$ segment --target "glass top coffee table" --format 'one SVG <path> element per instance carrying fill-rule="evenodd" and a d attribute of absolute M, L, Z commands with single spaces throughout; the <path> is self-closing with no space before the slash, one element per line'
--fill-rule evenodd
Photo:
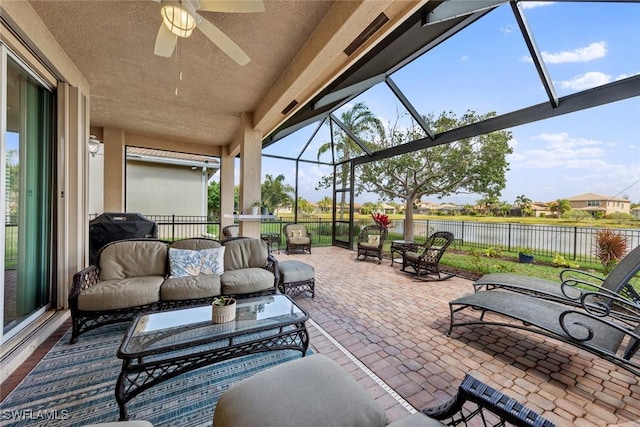
<path fill-rule="evenodd" d="M 137 317 L 131 325 L 117 353 L 117 357 L 123 360 L 122 369 L 116 384 L 116 399 L 119 405 L 121 421 L 129 419 L 125 404 L 143 391 L 165 380 L 195 369 L 233 358 L 266 351 L 292 349 L 301 351 L 303 358 L 308 348 L 309 338 L 305 323 L 309 318 L 308 314 L 286 295 L 272 295 L 237 300 L 236 320 L 227 323 L 215 324 L 211 322 L 212 310 L 210 305 L 148 313 Z"/>

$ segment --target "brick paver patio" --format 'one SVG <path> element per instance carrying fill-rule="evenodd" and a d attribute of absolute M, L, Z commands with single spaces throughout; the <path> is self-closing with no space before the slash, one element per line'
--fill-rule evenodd
<path fill-rule="evenodd" d="M 447 334 L 450 316 L 448 302 L 473 290 L 469 280 L 456 277 L 442 282 L 418 282 L 387 259 L 379 266 L 373 261 L 357 261 L 355 252 L 335 247 L 313 248 L 312 254 L 275 254 L 279 260 L 296 259 L 314 266 L 316 274 L 316 298 L 296 297 L 296 301 L 310 313 L 312 320 L 417 410 L 442 403 L 452 396 L 465 373 L 469 373 L 542 414 L 558 425 L 571 426 L 640 425 L 640 379 L 631 373 L 591 354 L 564 343 L 536 334 L 510 328 L 493 327 L 457 328 L 450 338 Z M 370 378 L 321 333 L 311 327 L 313 348 L 336 359 L 373 394 L 394 420 L 406 416 L 408 410 Z"/>

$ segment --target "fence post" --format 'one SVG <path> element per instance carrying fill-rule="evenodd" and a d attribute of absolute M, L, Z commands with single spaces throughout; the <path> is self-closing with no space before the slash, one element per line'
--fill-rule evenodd
<path fill-rule="evenodd" d="M 512 224 L 510 223 L 508 223 L 508 236 L 507 247 L 507 251 L 511 251 L 511 240 L 512 232 L 511 234 L 512 228 Z"/>
<path fill-rule="evenodd" d="M 574 262 L 577 258 L 577 228 L 578 230 L 577 226 L 574 226 L 574 245 L 573 258 Z"/>
<path fill-rule="evenodd" d="M 175 214 L 173 214 L 172 217 L 172 236 L 171 240 L 174 241 L 175 241 Z"/>

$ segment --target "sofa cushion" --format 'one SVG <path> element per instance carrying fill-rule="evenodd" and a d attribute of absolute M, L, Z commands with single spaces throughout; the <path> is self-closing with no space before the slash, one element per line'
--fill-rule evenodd
<path fill-rule="evenodd" d="M 267 245 L 263 240 L 252 238 L 241 238 L 243 239 L 232 240 L 224 243 L 225 250 L 224 259 L 225 273 L 229 270 L 235 270 L 249 268 L 264 268 L 267 264 L 268 250 Z"/>
<path fill-rule="evenodd" d="M 217 296 L 221 294 L 221 281 L 219 275 L 211 274 L 201 274 L 196 276 L 192 276 L 166 279 L 162 285 L 160 291 L 160 297 L 162 301 L 177 301 L 193 299 L 206 298 Z"/>
<path fill-rule="evenodd" d="M 186 239 L 178 240 L 170 244 L 170 248 L 183 249 L 198 250 L 214 248 L 219 248 L 223 246 L 217 241 L 212 239 L 198 238 L 192 238 L 190 239 Z"/>
<path fill-rule="evenodd" d="M 164 242 L 155 240 L 143 241 L 138 240 L 136 241 L 118 241 L 105 246 L 100 253 L 99 258 L 99 274 L 101 280 L 108 280 L 129 278 L 147 276 L 162 276 L 166 275 L 167 263 L 167 246 Z"/>
<path fill-rule="evenodd" d="M 222 394 L 218 401 L 214 415 L 213 425 L 217 427 L 235 427 L 258 426 L 269 427 L 294 426 L 315 427 L 340 426 L 351 427 L 356 426 L 379 427 L 387 425 L 389 421 L 384 411 L 360 384 L 352 378 L 335 362 L 323 355 L 317 354 L 284 363 L 257 373 L 245 380 L 238 382 Z"/>
<path fill-rule="evenodd" d="M 251 293 L 266 290 L 275 286 L 275 276 L 269 271 L 262 268 L 245 268 L 237 270 L 226 270 L 221 278 L 221 292 L 225 295 L 231 295 Z"/>
<path fill-rule="evenodd" d="M 196 250 L 184 249 L 178 249 L 171 247 L 169 250 L 169 255 L 170 277 L 180 277 L 195 276 L 201 274 L 214 274 L 221 275 L 224 271 L 224 257 L 225 247 Z"/>
<path fill-rule="evenodd" d="M 156 276 L 135 277 L 123 279 L 114 279 L 102 281 L 95 285 L 83 290 L 78 297 L 78 309 L 85 311 L 98 311 L 129 308 L 158 302 L 160 298 L 160 289 L 164 280 L 164 276 Z"/>

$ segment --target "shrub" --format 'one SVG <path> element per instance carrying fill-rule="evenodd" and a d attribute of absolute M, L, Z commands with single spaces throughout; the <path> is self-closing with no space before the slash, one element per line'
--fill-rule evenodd
<path fill-rule="evenodd" d="M 596 237 L 595 248 L 596 256 L 600 261 L 603 267 L 603 272 L 607 275 L 625 254 L 627 249 L 627 241 L 626 237 L 609 229 L 603 229 L 596 232 Z"/>
<path fill-rule="evenodd" d="M 551 264 L 557 267 L 574 268 L 579 268 L 578 264 L 572 261 L 565 259 L 564 256 L 563 256 L 558 253 L 554 253 L 554 258 Z"/>

